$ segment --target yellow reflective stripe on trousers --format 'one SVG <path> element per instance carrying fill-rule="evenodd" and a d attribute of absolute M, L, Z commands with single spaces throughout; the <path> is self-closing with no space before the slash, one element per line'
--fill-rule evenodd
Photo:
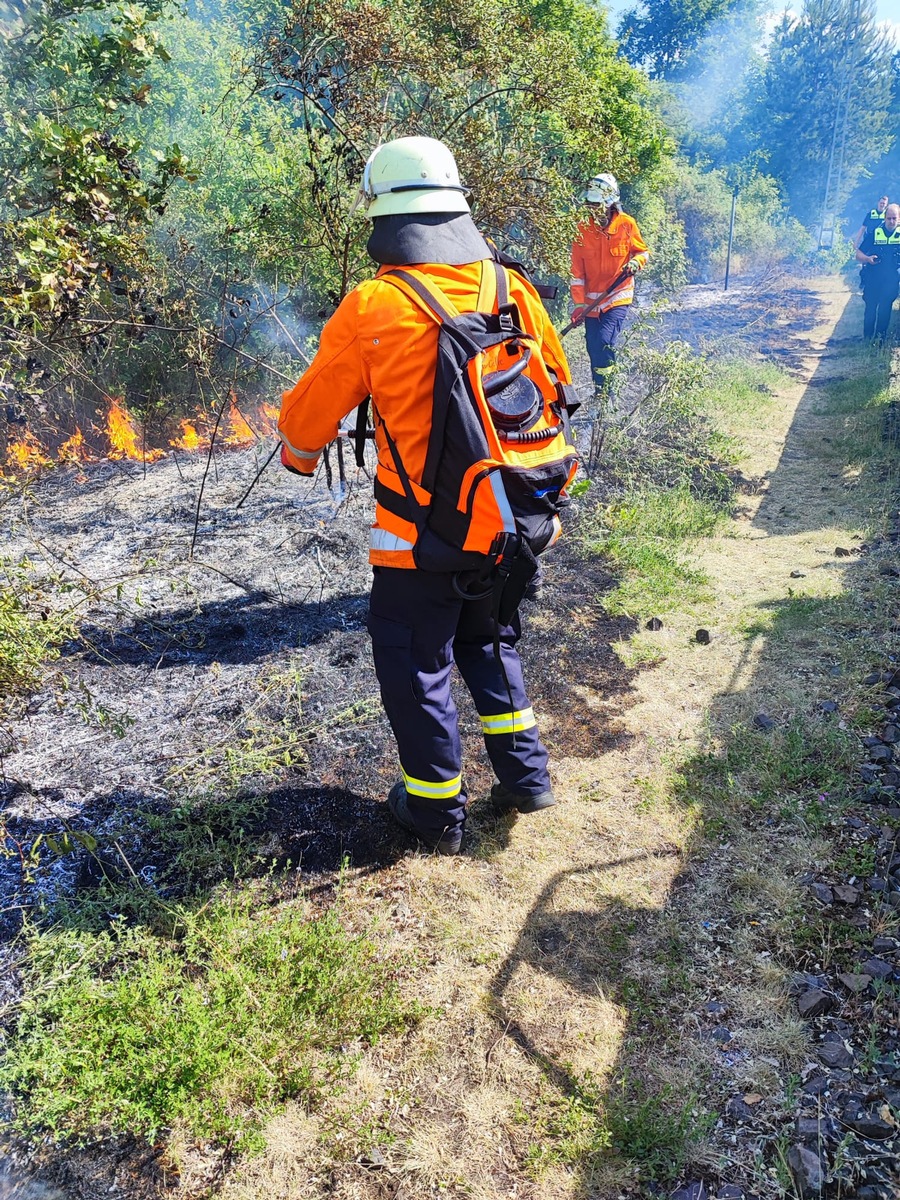
<path fill-rule="evenodd" d="M 505 734 L 522 731 L 532 728 L 537 724 L 532 707 L 524 710 L 480 717 L 484 735 Z"/>
<path fill-rule="evenodd" d="M 457 796 L 461 790 L 461 774 L 449 780 L 433 782 L 425 781 L 411 777 L 401 767 L 404 783 L 408 794 L 431 799 L 440 800 L 451 799 Z"/>
<path fill-rule="evenodd" d="M 595 367 L 591 370 L 594 375 L 606 375 L 611 373 L 614 369 L 613 364 L 605 367 Z"/>

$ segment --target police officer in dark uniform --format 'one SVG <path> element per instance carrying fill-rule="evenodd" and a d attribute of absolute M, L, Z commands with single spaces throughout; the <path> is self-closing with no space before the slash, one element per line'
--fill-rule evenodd
<path fill-rule="evenodd" d="M 889 202 L 888 195 L 880 197 L 875 208 L 864 215 L 860 226 L 851 240 L 854 249 L 860 249 L 863 238 L 877 227 L 883 225 L 885 214 Z"/>
<path fill-rule="evenodd" d="M 884 342 L 890 322 L 893 303 L 900 292 L 900 227 L 900 205 L 890 204 L 886 207 L 883 225 L 877 225 L 865 235 L 856 255 L 857 260 L 863 264 L 862 280 L 865 309 L 864 322 L 864 339 Z"/>

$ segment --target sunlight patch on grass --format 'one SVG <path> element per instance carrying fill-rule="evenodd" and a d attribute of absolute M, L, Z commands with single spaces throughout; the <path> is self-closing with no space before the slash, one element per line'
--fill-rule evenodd
<path fill-rule="evenodd" d="M 595 514 L 582 529 L 583 544 L 588 553 L 605 555 L 623 575 L 620 582 L 604 601 L 610 615 L 642 616 L 670 610 L 677 605 L 701 600 L 708 592 L 706 575 L 684 561 L 683 552 L 702 537 L 714 535 L 723 525 L 726 518 L 723 509 L 713 502 L 699 499 L 684 484 L 673 489 L 648 488 L 637 490 Z"/>
<path fill-rule="evenodd" d="M 789 376 L 774 364 L 758 361 L 750 361 L 733 358 L 716 364 L 714 376 L 700 391 L 701 406 L 718 425 L 723 425 L 728 435 L 735 436 L 755 425 L 773 408 L 777 392 L 789 381 Z"/>

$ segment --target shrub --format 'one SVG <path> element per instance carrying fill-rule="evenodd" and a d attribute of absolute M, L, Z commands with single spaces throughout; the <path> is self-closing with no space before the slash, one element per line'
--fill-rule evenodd
<path fill-rule="evenodd" d="M 348 933 L 335 910 L 311 919 L 296 908 L 268 912 L 254 904 L 252 891 L 213 902 L 196 914 L 181 913 L 181 940 L 156 938 L 143 929 L 117 927 L 97 935 L 57 929 L 34 939 L 25 971 L 25 1001 L 0 1074 L 0 1087 L 17 1096 L 16 1127 L 29 1134 L 45 1131 L 82 1140 L 101 1132 L 126 1132 L 154 1139 L 177 1122 L 196 1137 L 252 1149 L 262 1121 L 287 1098 L 301 1097 L 309 1101 L 339 1086 L 355 1064 L 347 1044 L 369 1043 L 410 1019 L 414 1012 L 401 1001 L 394 971 L 369 938 Z"/>
<path fill-rule="evenodd" d="M 34 580 L 32 563 L 26 559 L 16 564 L 0 558 L 0 713 L 15 695 L 32 690 L 39 684 L 44 662 L 55 655 L 58 647 L 73 632 L 73 623 L 70 616 L 52 609 L 45 588 Z"/>

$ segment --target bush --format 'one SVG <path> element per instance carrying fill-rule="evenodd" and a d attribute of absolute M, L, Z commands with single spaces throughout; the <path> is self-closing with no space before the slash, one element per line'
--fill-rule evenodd
<path fill-rule="evenodd" d="M 664 188 L 666 207 L 677 215 L 684 228 L 689 276 L 694 283 L 724 278 L 733 192 L 723 170 L 704 170 L 682 159 L 677 161 Z M 788 215 L 775 180 L 754 172 L 738 190 L 732 272 L 761 272 L 792 259 L 801 259 L 813 249 L 810 235 L 798 221 Z"/>
<path fill-rule="evenodd" d="M 371 940 L 345 931 L 335 910 L 311 919 L 292 907 L 275 913 L 255 906 L 251 892 L 214 902 L 196 914 L 181 913 L 182 940 L 157 939 L 142 928 L 119 928 L 95 935 L 57 929 L 34 939 L 24 972 L 26 1000 L 0 1074 L 0 1087 L 18 1096 L 16 1126 L 29 1135 L 45 1131 L 82 1140 L 102 1132 L 126 1132 L 154 1139 L 177 1122 L 196 1137 L 250 1149 L 266 1116 L 290 1097 L 310 1100 L 338 1086 L 355 1064 L 347 1043 L 369 1043 L 413 1017 L 401 1000 L 395 974 Z"/>
<path fill-rule="evenodd" d="M 625 210 L 635 215 L 651 253 L 650 261 L 645 273 L 646 278 L 654 280 L 667 292 L 675 292 L 687 282 L 688 272 L 685 226 L 670 208 L 663 190 L 665 180 L 672 177 L 669 170 L 638 180 L 625 190 Z"/>
<path fill-rule="evenodd" d="M 69 615 L 57 613 L 51 606 L 46 591 L 32 578 L 33 565 L 26 559 L 16 565 L 0 558 L 0 714 L 13 697 L 33 690 L 40 683 L 44 662 L 55 656 L 58 646 L 73 632 L 73 623 Z"/>

